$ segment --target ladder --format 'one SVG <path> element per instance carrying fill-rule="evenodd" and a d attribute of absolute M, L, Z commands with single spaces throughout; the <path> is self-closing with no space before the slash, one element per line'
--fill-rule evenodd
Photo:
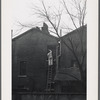
<path fill-rule="evenodd" d="M 52 69 L 53 65 L 49 66 L 48 65 L 48 69 L 47 82 L 47 90 L 46 88 L 47 92 L 51 92 L 52 91 L 52 87 L 51 86 L 53 82 L 52 81 Z"/>

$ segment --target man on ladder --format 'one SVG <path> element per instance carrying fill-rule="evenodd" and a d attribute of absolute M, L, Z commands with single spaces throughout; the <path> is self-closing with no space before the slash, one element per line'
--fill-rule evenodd
<path fill-rule="evenodd" d="M 53 65 L 53 61 L 52 50 L 49 50 L 49 53 L 47 54 L 48 58 L 48 64 L 49 66 Z"/>
<path fill-rule="evenodd" d="M 49 49 L 49 52 L 47 53 L 48 61 L 48 70 L 47 83 L 47 91 L 50 92 L 51 92 L 52 88 L 51 90 L 52 78 L 52 71 L 53 61 L 53 57 L 52 50 Z"/>

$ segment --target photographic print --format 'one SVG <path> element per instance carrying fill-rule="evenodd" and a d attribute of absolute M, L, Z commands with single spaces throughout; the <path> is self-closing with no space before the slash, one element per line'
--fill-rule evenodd
<path fill-rule="evenodd" d="M 87 70 L 87 16 L 87 11 L 86 7 L 87 3 L 87 0 L 14 0 L 13 5 L 13 23 L 11 32 L 12 40 L 12 100 L 86 100 L 87 93 L 86 89 L 87 85 L 86 86 L 87 76 L 86 74 Z"/>

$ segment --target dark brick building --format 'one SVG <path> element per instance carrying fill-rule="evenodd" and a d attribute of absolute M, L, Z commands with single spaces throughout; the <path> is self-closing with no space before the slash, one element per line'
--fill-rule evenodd
<path fill-rule="evenodd" d="M 14 90 L 20 88 L 29 88 L 30 90 L 33 89 L 35 91 L 44 91 L 46 87 L 47 75 L 47 68 L 48 70 L 47 63 L 47 57 L 48 49 L 52 48 L 51 49 L 53 50 L 53 54 L 55 58 L 55 52 L 58 39 L 55 37 L 46 32 L 42 31 L 37 28 L 34 28 L 30 30 L 21 35 L 20 35 L 12 40 L 12 82 L 13 88 Z"/>
<path fill-rule="evenodd" d="M 56 91 L 65 91 L 69 93 L 70 92 L 74 93 L 78 92 L 78 93 L 82 92 L 82 93 L 84 92 L 85 94 L 86 90 L 86 56 L 87 58 L 86 53 L 86 41 L 87 29 L 87 25 L 84 26 L 79 28 L 73 31 L 62 37 L 61 38 L 62 42 L 61 40 L 61 54 L 59 63 L 59 67 L 58 71 L 55 76 L 55 80 L 57 88 L 55 89 L 59 89 Z M 77 63 L 75 56 L 74 57 L 73 52 L 75 52 L 77 57 L 80 62 L 83 62 L 83 64 L 81 65 L 83 73 L 84 80 L 82 81 L 84 81 L 84 85 L 81 84 L 81 74 L 79 69 L 79 65 Z M 72 49 L 72 51 L 69 49 L 70 48 Z M 84 56 L 84 61 L 83 58 L 83 54 Z M 69 48 L 68 47 L 69 45 Z"/>
<path fill-rule="evenodd" d="M 65 81 L 74 80 L 76 81 L 77 80 L 63 73 L 72 72 L 80 81 L 80 74 L 78 69 L 76 72 L 76 67 L 75 69 L 72 62 L 76 60 L 68 48 L 67 49 L 65 45 L 61 40 L 61 55 L 59 61 L 58 70 L 57 67 L 56 57 L 57 55 L 57 48 L 59 45 L 58 43 L 59 39 L 49 34 L 48 30 L 48 26 L 44 23 L 42 30 L 41 31 L 38 27 L 34 28 L 31 29 L 15 38 L 12 39 L 12 87 L 13 91 L 22 91 L 24 90 L 36 92 L 45 92 L 47 88 L 48 68 L 50 68 L 48 65 L 48 59 L 47 55 L 49 52 L 49 50 L 52 50 L 53 58 L 52 72 L 52 85 L 51 87 L 56 90 L 55 88 L 56 86 L 56 82 L 59 81 L 58 83 L 61 83 Z M 79 43 L 79 41 L 78 41 L 81 37 L 77 37 L 79 36 L 76 30 L 62 37 L 62 39 L 68 43 L 67 38 L 70 36 L 74 37 L 73 38 L 73 42 L 75 43 Z M 78 29 L 81 33 L 81 29 L 83 34 L 81 35 L 82 37 L 83 48 L 86 49 L 86 26 L 83 27 Z M 84 62 L 84 71 L 86 67 L 86 62 Z M 80 48 L 82 47 L 79 47 L 79 51 L 80 53 Z M 69 69 L 70 67 L 72 69 Z M 66 86 L 66 81 L 65 84 Z M 67 70 L 71 70 L 69 71 Z M 62 78 L 63 76 L 63 80 Z M 63 71 L 64 70 L 66 71 Z"/>

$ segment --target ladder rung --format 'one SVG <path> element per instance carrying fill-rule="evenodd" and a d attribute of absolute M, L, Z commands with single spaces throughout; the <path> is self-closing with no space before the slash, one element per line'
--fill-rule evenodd
<path fill-rule="evenodd" d="M 52 79 L 52 66 L 48 66 L 48 73 L 47 86 L 47 91 L 51 91 Z"/>

